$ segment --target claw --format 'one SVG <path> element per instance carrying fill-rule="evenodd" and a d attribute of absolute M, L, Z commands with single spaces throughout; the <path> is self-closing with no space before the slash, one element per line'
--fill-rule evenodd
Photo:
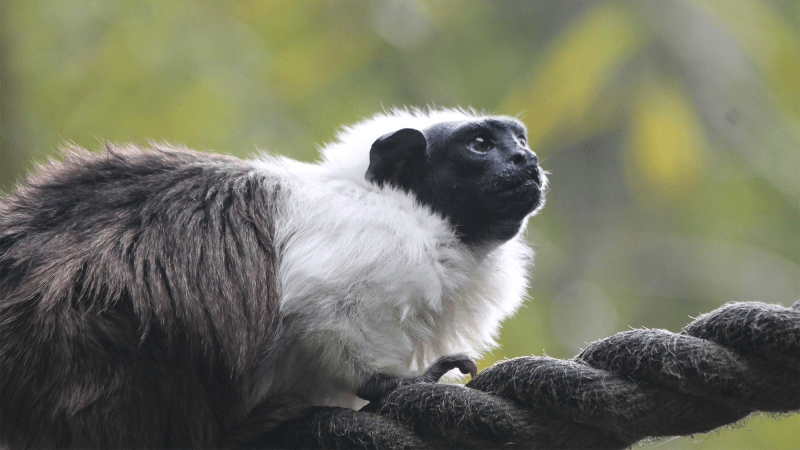
<path fill-rule="evenodd" d="M 459 368 L 459 369 L 463 375 L 464 374 L 469 373 L 472 379 L 473 378 L 477 375 L 477 364 L 471 359 L 466 362 L 464 366 L 460 367 Z"/>

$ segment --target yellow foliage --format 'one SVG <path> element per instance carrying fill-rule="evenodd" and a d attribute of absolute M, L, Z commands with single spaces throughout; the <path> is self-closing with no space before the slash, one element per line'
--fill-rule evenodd
<path fill-rule="evenodd" d="M 512 96 L 500 110 L 522 111 L 526 122 L 529 126 L 529 142 L 534 149 L 548 133 L 567 124 L 574 124 L 585 118 L 598 93 L 622 63 L 642 46 L 646 39 L 646 35 L 628 9 L 615 2 L 606 2 L 592 8 L 570 26 L 563 30 L 551 49 L 545 53 L 538 76 L 527 89 Z"/>
<path fill-rule="evenodd" d="M 641 179 L 654 188 L 657 198 L 677 201 L 690 194 L 699 180 L 705 143 L 703 134 L 699 127 L 700 122 L 688 100 L 681 90 L 673 84 L 661 82 L 647 85 L 635 98 L 636 103 L 631 121 L 631 137 L 628 148 L 628 157 L 629 167 L 633 166 L 637 180 Z"/>

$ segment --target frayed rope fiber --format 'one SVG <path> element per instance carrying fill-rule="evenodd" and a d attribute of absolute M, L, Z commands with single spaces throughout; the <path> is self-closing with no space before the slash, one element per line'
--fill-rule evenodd
<path fill-rule="evenodd" d="M 360 411 L 337 408 L 312 408 L 304 416 L 284 424 L 256 447 L 391 449 L 432 448 L 528 448 L 621 449 L 647 437 L 683 435 L 705 432 L 739 420 L 754 412 L 797 412 L 800 408 L 800 300 L 791 307 L 753 302 L 727 304 L 694 320 L 679 333 L 646 329 L 626 331 L 593 343 L 571 360 L 531 356 L 502 361 L 482 371 L 465 386 L 425 383 L 402 386 Z"/>

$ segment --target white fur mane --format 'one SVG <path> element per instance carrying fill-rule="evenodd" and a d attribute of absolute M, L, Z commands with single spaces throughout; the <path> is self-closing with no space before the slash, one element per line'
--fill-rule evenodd
<path fill-rule="evenodd" d="M 457 110 L 391 111 L 342 130 L 335 141 L 322 149 L 322 161 L 313 165 L 267 155 L 253 162 L 255 173 L 277 180 L 281 192 L 275 215 L 275 246 L 279 253 L 279 289 L 285 328 L 273 363 L 266 360 L 258 376 L 252 402 L 277 393 L 295 393 L 306 396 L 314 404 L 356 406 L 359 402 L 354 393 L 370 374 L 380 372 L 403 376 L 418 373 L 442 354 L 467 353 L 476 356 L 494 346 L 500 322 L 514 312 L 523 300 L 531 253 L 521 236 L 498 246 L 475 248 L 460 243 L 447 221 L 417 202 L 412 195 L 389 186 L 380 188 L 364 180 L 371 145 L 379 136 L 404 128 L 424 129 L 439 122 L 479 118 L 474 112 Z M 305 372 L 314 376 L 296 377 Z"/>

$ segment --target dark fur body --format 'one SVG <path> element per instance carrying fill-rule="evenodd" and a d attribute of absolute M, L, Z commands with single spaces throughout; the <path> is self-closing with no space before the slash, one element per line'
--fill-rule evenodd
<path fill-rule="evenodd" d="M 67 154 L 65 163 L 44 167 L 15 193 L 0 199 L 0 441 L 14 447 L 88 447 L 205 448 L 218 446 L 246 417 L 254 367 L 267 355 L 278 328 L 275 282 L 276 254 L 272 244 L 270 208 L 277 185 L 249 172 L 237 159 L 185 150 L 157 151 L 110 147 L 106 154 L 93 154 L 77 149 Z"/>

